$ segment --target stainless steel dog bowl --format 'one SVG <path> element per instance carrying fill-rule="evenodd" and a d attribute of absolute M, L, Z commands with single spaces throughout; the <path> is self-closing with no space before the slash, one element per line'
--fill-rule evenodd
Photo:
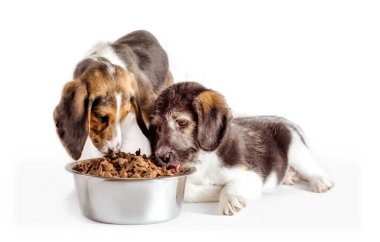
<path fill-rule="evenodd" d="M 194 168 L 184 174 L 173 176 L 148 179 L 141 178 L 137 179 L 131 178 L 126 179 L 118 178 L 105 178 L 94 176 L 81 174 L 71 168 L 81 161 L 67 164 L 65 168 L 74 175 L 75 183 L 81 211 L 84 216 L 90 219 L 98 222 L 116 224 L 146 224 L 163 222 L 171 219 L 179 215 L 183 202 L 185 185 L 187 176 L 194 172 Z"/>

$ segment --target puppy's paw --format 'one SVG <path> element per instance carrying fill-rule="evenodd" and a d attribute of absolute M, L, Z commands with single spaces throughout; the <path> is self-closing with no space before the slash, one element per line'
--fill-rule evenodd
<path fill-rule="evenodd" d="M 327 177 L 321 176 L 316 176 L 318 177 L 314 177 L 308 182 L 310 182 L 310 186 L 312 191 L 318 193 L 326 192 L 332 188 L 333 186 L 334 188 L 334 183 L 329 179 Z"/>
<path fill-rule="evenodd" d="M 231 216 L 236 214 L 246 206 L 246 202 L 244 199 L 234 196 L 230 196 L 229 197 L 225 197 L 225 198 L 220 200 L 219 205 L 219 213 L 225 215 Z"/>

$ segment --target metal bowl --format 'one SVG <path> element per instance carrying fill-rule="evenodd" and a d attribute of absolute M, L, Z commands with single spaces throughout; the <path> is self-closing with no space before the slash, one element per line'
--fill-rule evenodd
<path fill-rule="evenodd" d="M 172 176 L 147 179 L 148 178 L 105 178 L 96 176 L 80 174 L 72 168 L 81 161 L 69 163 L 65 166 L 66 170 L 73 173 L 81 211 L 84 216 L 90 219 L 98 222 L 114 224 L 146 224 L 163 222 L 174 218 L 179 215 L 183 202 L 186 177 L 194 172 L 194 168 L 183 174 Z"/>

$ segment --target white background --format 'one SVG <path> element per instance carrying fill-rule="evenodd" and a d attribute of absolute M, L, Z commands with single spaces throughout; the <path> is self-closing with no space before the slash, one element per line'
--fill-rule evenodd
<path fill-rule="evenodd" d="M 9 239 L 50 240 L 84 239 L 89 240 L 139 240 L 143 238 L 189 240 L 193 237 L 236 240 L 241 237 L 299 240 L 356 240 L 376 235 L 375 230 L 378 226 L 379 182 L 379 136 L 380 26 L 380 8 L 376 1 L 260 1 L 114 1 L 62 2 L 32 0 L 0 2 L 0 99 L 1 199 L 1 237 Z M 62 168 L 70 160 L 56 135 L 52 117 L 53 109 L 58 102 L 63 85 L 70 80 L 76 64 L 93 44 L 100 40 L 114 40 L 136 29 L 147 29 L 156 36 L 169 55 L 170 66 L 176 81 L 190 80 L 199 82 L 222 93 L 235 113 L 256 114 L 271 114 L 284 116 L 301 125 L 307 133 L 315 154 L 334 179 L 337 186 L 328 194 L 313 194 L 303 189 L 281 186 L 274 194 L 267 194 L 255 201 L 239 216 L 230 218 L 213 215 L 216 204 L 185 204 L 180 217 L 167 223 L 145 226 L 114 226 L 94 223 L 82 217 L 77 204 L 72 177 Z"/>

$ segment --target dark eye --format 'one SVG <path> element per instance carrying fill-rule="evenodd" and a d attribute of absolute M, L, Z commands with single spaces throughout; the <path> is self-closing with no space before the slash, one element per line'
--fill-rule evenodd
<path fill-rule="evenodd" d="M 157 124 L 156 126 L 156 130 L 159 132 L 161 132 L 161 124 Z"/>
<path fill-rule="evenodd" d="M 189 122 L 186 120 L 182 120 L 184 119 L 180 120 L 177 120 L 177 123 L 179 127 L 186 127 L 187 126 Z"/>
<path fill-rule="evenodd" d="M 107 117 L 109 116 L 105 115 L 96 114 L 96 117 L 100 122 L 104 123 L 108 123 L 109 118 Z"/>

